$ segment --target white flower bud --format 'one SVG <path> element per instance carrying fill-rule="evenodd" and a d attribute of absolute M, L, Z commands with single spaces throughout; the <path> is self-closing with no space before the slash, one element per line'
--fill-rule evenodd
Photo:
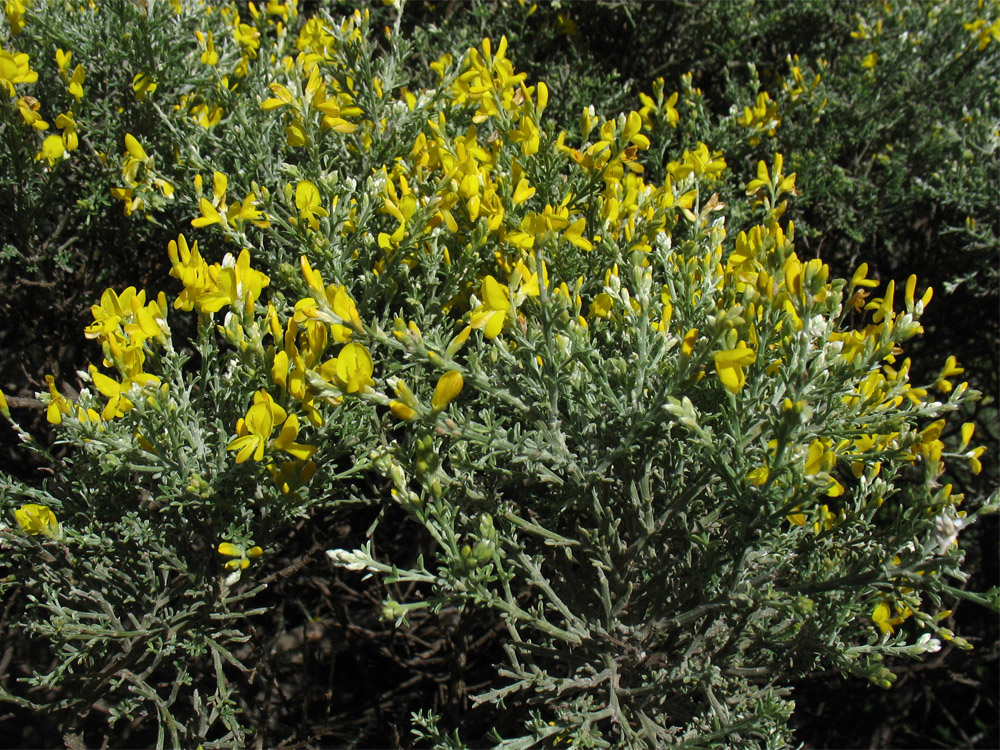
<path fill-rule="evenodd" d="M 334 564 L 350 570 L 358 571 L 367 569 L 370 558 L 361 550 L 350 551 L 342 549 L 333 549 L 327 551 L 327 555 Z"/>

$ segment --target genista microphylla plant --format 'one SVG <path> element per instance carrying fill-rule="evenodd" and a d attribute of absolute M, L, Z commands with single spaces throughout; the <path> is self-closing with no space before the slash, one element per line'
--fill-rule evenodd
<path fill-rule="evenodd" d="M 258 677 L 247 644 L 270 568 L 298 520 L 359 505 L 404 510 L 407 524 L 433 542 L 433 554 L 394 559 L 372 544 L 326 552 L 348 581 L 367 575 L 409 586 L 410 597 L 383 601 L 383 617 L 403 628 L 419 609 L 483 611 L 504 633 L 493 686 L 469 696 L 496 716 L 494 731 L 469 737 L 428 706 L 412 716 L 411 742 L 452 747 L 783 747 L 791 743 L 792 679 L 829 669 L 892 685 L 891 660 L 935 652 L 945 640 L 968 646 L 942 623 L 957 596 L 996 608 L 998 597 L 963 591 L 961 530 L 996 506 L 965 498 L 943 479 L 950 463 L 982 468 L 972 424 L 945 436 L 950 414 L 977 397 L 952 357 L 926 382 L 912 380 L 907 348 L 933 295 L 917 278 L 873 279 L 862 262 L 850 279 L 835 278 L 824 261 L 797 253 L 794 223 L 784 217 L 797 185 L 781 154 L 757 161 L 748 180 L 734 173 L 724 154 L 696 137 L 660 161 L 645 162 L 680 121 L 679 97 L 658 81 L 629 111 L 602 115 L 597 102 L 571 124 L 546 118 L 547 105 L 561 93 L 520 73 L 506 37 L 443 53 L 431 67 L 436 85 L 416 88 L 399 28 L 373 29 L 368 12 L 306 18 L 293 3 L 206 6 L 181 0 L 127 8 L 44 4 L 21 11 L 15 0 L 0 67 L 5 122 L 39 179 L 51 179 L 83 157 L 101 166 L 115 210 L 133 221 L 172 227 L 159 252 L 170 274 L 158 288 L 111 287 L 96 301 L 83 335 L 94 344 L 78 398 L 67 397 L 53 376 L 39 398 L 66 454 L 43 487 L 2 479 L 6 595 L 19 594 L 18 632 L 46 644 L 50 653 L 0 692 L 2 699 L 56 716 L 78 743 L 98 701 L 109 724 L 154 721 L 158 745 L 218 747 L 269 740 L 245 693 Z M 170 32 L 128 71 L 134 112 L 107 143 L 91 142 L 83 105 L 95 70 L 47 47 L 61 14 L 81 14 L 81 29 L 112 11 Z M 762 140 L 777 126 L 764 93 L 738 122 Z M 65 81 L 65 103 L 31 97 L 41 80 Z M 50 118 L 62 135 L 46 135 L 39 118 Z M 742 192 L 738 211 L 719 197 Z M 27 444 L 50 450 L 14 423 Z"/>

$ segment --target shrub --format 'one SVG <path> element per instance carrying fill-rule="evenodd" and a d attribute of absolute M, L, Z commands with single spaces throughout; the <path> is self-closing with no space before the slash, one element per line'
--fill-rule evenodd
<path fill-rule="evenodd" d="M 976 397 L 953 358 L 918 382 L 904 353 L 932 296 L 914 277 L 880 285 L 861 263 L 848 280 L 798 253 L 788 202 L 801 187 L 779 152 L 756 162 L 749 183 L 730 171 L 728 156 L 683 128 L 668 90 L 656 83 L 637 110 L 606 118 L 587 108 L 570 128 L 545 114 L 558 93 L 516 71 L 504 37 L 435 58 L 430 86 L 411 82 L 401 24 L 373 32 L 370 14 L 300 17 L 295 5 L 193 7 L 113 5 L 112 19 L 137 19 L 150 53 L 139 68 L 109 72 L 109 91 L 93 111 L 117 101 L 137 117 L 93 135 L 112 140 L 90 175 L 62 129 L 61 150 L 22 112 L 26 90 L 48 80 L 38 113 L 60 110 L 59 65 L 39 51 L 60 35 L 109 23 L 97 8 L 40 7 L 4 48 L 5 126 L 29 186 L 113 182 L 108 192 L 133 221 L 174 227 L 166 249 L 155 232 L 139 250 L 168 258 L 172 290 L 107 289 L 84 333 L 101 347 L 77 399 L 66 398 L 53 378 L 40 397 L 67 453 L 43 487 L 4 478 L 0 495 L 10 526 L 1 532 L 12 572 L 1 584 L 16 606 L 18 636 L 41 643 L 30 678 L 4 689 L 3 699 L 58 715 L 61 729 L 78 745 L 99 699 L 108 722 L 155 722 L 158 745 L 228 746 L 268 732 L 245 694 L 257 678 L 248 644 L 269 568 L 296 520 L 361 505 L 403 511 L 410 527 L 434 541 L 430 555 L 392 558 L 371 544 L 327 552 L 332 565 L 408 585 L 409 596 L 384 600 L 381 615 L 401 626 L 427 609 L 485 611 L 507 636 L 494 685 L 472 699 L 489 707 L 497 728 L 490 736 L 469 736 L 430 707 L 413 715 L 413 739 L 432 744 L 778 747 L 789 743 L 790 680 L 827 668 L 892 684 L 884 660 L 932 653 L 945 640 L 968 645 L 941 623 L 956 596 L 997 608 L 997 595 L 963 592 L 959 531 L 996 506 L 960 494 L 942 479 L 949 463 L 982 468 L 971 423 L 946 434 L 946 416 Z M 687 80 L 682 107 L 696 111 L 700 94 Z M 43 454 L 49 450 L 14 422 L 24 441 Z"/>
<path fill-rule="evenodd" d="M 928 4 L 867 2 L 854 4 L 730 2 L 691 5 L 668 1 L 655 3 L 630 2 L 513 4 L 490 14 L 477 5 L 460 5 L 467 12 L 415 12 L 414 32 L 437 39 L 476 32 L 497 38 L 505 32 L 521 53 L 530 77 L 541 77 L 562 94 L 549 108 L 564 123 L 590 103 L 611 113 L 637 106 L 637 98 L 658 86 L 668 96 L 677 91 L 677 120 L 661 124 L 645 162 L 650 176 L 660 181 L 673 154 L 700 140 L 723 152 L 736 179 L 719 186 L 721 199 L 733 208 L 741 185 L 753 178 L 757 162 L 780 152 L 799 177 L 799 194 L 788 210 L 799 230 L 800 256 L 823 258 L 837 275 L 849 276 L 860 259 L 867 261 L 876 279 L 911 271 L 934 286 L 939 298 L 924 321 L 931 335 L 914 344 L 934 358 L 955 354 L 965 365 L 975 365 L 974 384 L 996 397 L 997 384 L 997 257 L 1000 235 L 993 199 L 998 182 L 996 122 L 1000 119 L 995 71 L 1000 62 L 1000 48 L 994 40 L 996 15 L 988 5 L 960 0 Z M 980 431 L 992 430 L 993 412 L 975 417 Z"/>

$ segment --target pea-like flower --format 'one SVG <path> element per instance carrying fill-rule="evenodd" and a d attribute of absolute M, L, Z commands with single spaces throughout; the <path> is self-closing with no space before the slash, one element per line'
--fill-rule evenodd
<path fill-rule="evenodd" d="M 254 394 L 254 403 L 248 411 L 245 417 L 240 419 L 237 424 L 238 436 L 227 445 L 227 450 L 237 451 L 236 461 L 241 464 L 251 457 L 258 462 L 263 458 L 265 447 L 270 439 L 276 425 L 285 421 L 287 413 L 269 394 L 261 390 Z"/>
<path fill-rule="evenodd" d="M 242 546 L 227 542 L 223 542 L 218 545 L 217 551 L 221 554 L 233 558 L 224 563 L 227 570 L 244 570 L 250 565 L 250 560 L 258 557 L 263 554 L 263 549 L 259 546 L 254 546 L 248 549 Z"/>
<path fill-rule="evenodd" d="M 302 180 L 297 183 L 295 191 L 295 203 L 300 213 L 300 217 L 305 220 L 313 231 L 317 231 L 320 227 L 316 217 L 329 217 L 328 211 L 322 207 L 322 200 L 320 192 L 315 184 L 307 180 Z"/>
<path fill-rule="evenodd" d="M 746 376 L 743 368 L 754 363 L 756 359 L 756 353 L 741 340 L 736 348 L 715 352 L 714 356 L 717 374 L 723 385 L 732 393 L 738 393 L 745 384 Z"/>
<path fill-rule="evenodd" d="M 464 385 L 462 373 L 456 370 L 452 370 L 442 375 L 438 380 L 432 400 L 432 407 L 435 412 L 442 411 L 452 400 L 458 396 Z"/>
<path fill-rule="evenodd" d="M 328 361 L 320 368 L 320 375 L 329 382 L 333 382 L 337 387 L 347 393 L 363 393 L 375 382 L 372 378 L 373 370 L 373 361 L 369 352 L 361 343 L 350 343 L 345 345 L 336 358 Z"/>
<path fill-rule="evenodd" d="M 250 560 L 263 555 L 263 549 L 257 545 L 247 549 L 242 546 L 227 542 L 223 542 L 218 545 L 217 551 L 221 554 L 233 558 L 225 562 L 225 569 L 231 571 L 224 582 L 227 587 L 239 582 L 242 572 L 250 565 Z"/>
<path fill-rule="evenodd" d="M 318 449 L 313 445 L 295 442 L 299 430 L 297 414 L 290 414 L 285 421 L 277 438 L 273 441 L 273 446 L 301 460 L 308 460 Z"/>
<path fill-rule="evenodd" d="M 471 312 L 471 328 L 482 329 L 487 339 L 494 339 L 501 331 L 505 321 L 511 309 L 508 287 L 499 283 L 492 275 L 487 275 L 483 281 L 481 291 L 484 303 Z"/>
<path fill-rule="evenodd" d="M 61 536 L 61 528 L 53 511 L 45 505 L 30 503 L 21 506 L 15 513 L 15 518 L 22 531 L 30 535 L 40 534 L 50 539 L 55 539 Z"/>

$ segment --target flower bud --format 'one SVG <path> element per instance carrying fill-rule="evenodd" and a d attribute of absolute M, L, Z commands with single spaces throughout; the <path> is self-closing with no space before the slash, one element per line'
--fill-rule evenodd
<path fill-rule="evenodd" d="M 443 410 L 453 399 L 459 395 L 464 385 L 464 381 L 461 373 L 455 369 L 442 375 L 439 379 L 437 383 L 432 401 L 432 407 L 435 412 Z"/>

